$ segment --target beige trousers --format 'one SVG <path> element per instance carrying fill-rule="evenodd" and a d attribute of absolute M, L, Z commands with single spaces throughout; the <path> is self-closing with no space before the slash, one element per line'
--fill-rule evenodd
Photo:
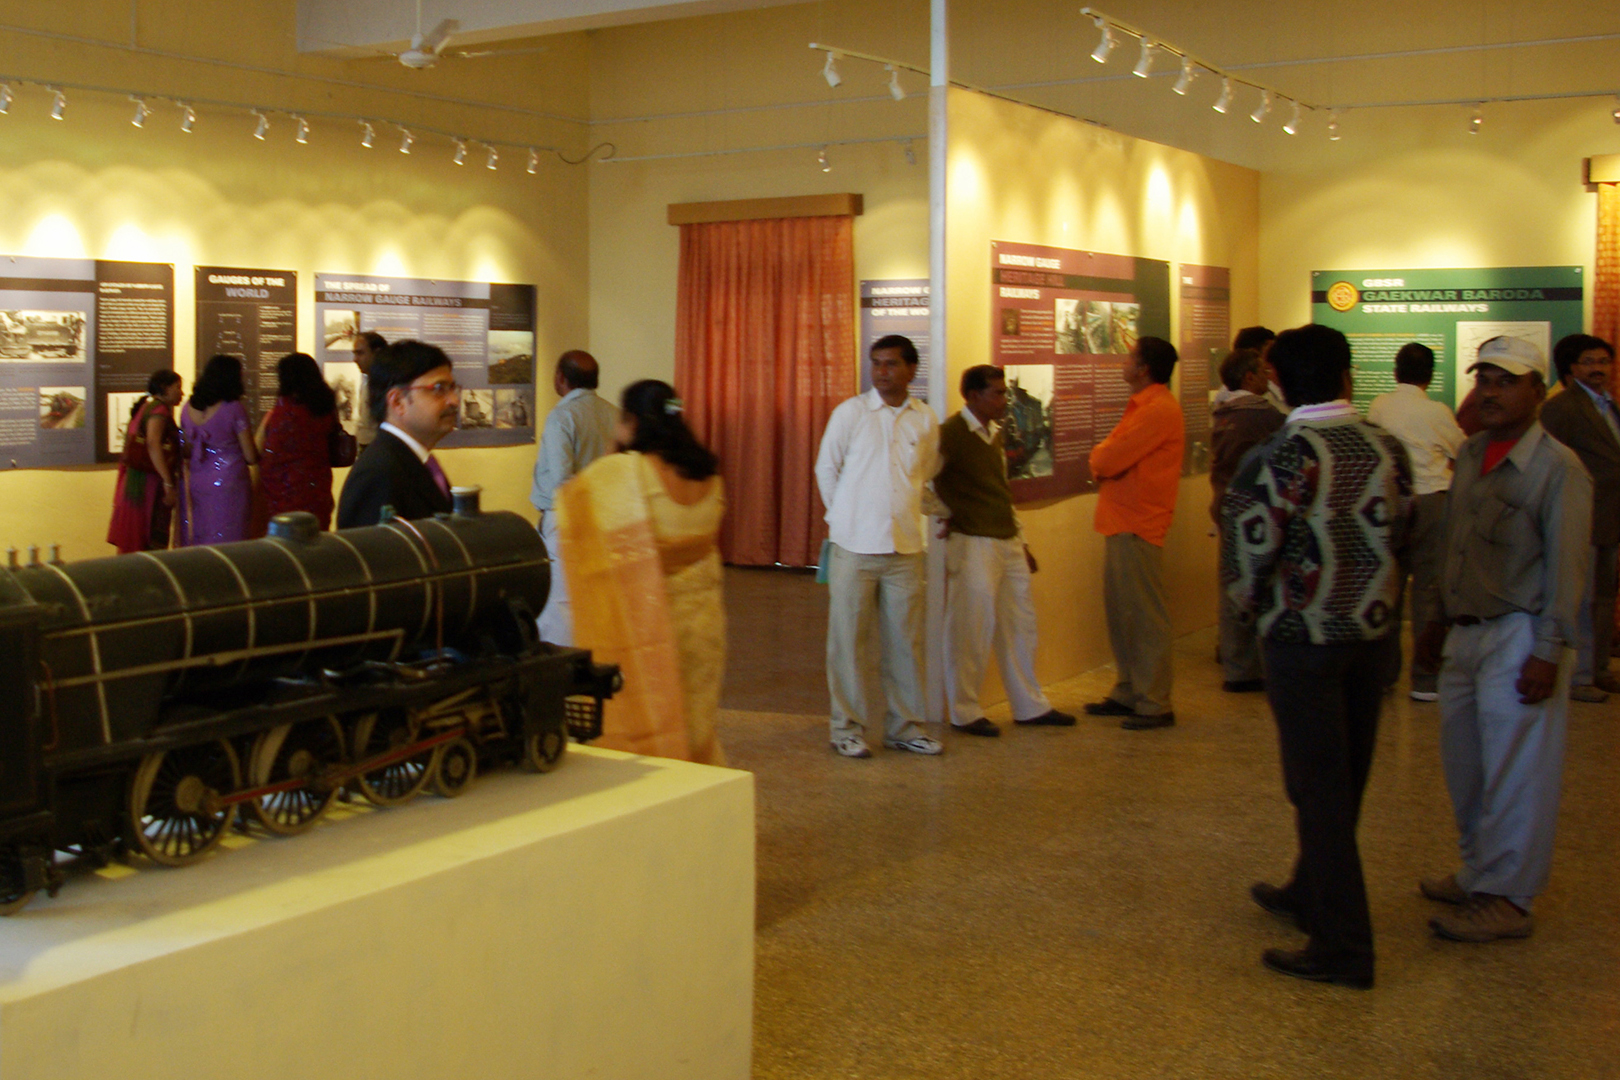
<path fill-rule="evenodd" d="M 857 554 L 832 544 L 828 582 L 830 595 L 827 647 L 827 673 L 831 703 L 830 722 L 832 737 L 861 733 L 869 726 L 874 666 L 881 677 L 882 691 L 887 703 L 884 719 L 885 738 L 898 742 L 923 734 L 924 702 L 922 683 L 922 656 L 925 554 Z"/>
<path fill-rule="evenodd" d="M 1119 677 L 1109 696 L 1113 701 L 1133 709 L 1137 715 L 1154 716 L 1170 712 L 1172 630 L 1163 588 L 1162 549 L 1132 533 L 1109 535 L 1105 542 L 1104 598 L 1110 641 Z"/>

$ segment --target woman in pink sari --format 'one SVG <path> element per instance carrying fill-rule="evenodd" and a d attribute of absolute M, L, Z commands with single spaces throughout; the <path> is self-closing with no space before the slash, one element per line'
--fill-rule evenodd
<path fill-rule="evenodd" d="M 237 541 L 247 538 L 251 505 L 252 482 L 249 466 L 258 463 L 251 425 L 240 401 L 244 393 L 240 359 L 218 354 L 210 359 L 181 413 L 180 429 L 187 464 L 186 511 L 181 544 L 187 546 Z"/>
<path fill-rule="evenodd" d="M 173 510 L 178 500 L 177 482 L 180 470 L 178 433 L 173 416 L 183 394 L 181 376 L 166 368 L 153 373 L 149 380 L 147 394 L 134 405 L 125 433 L 125 442 L 118 471 L 113 511 L 107 540 L 122 554 L 169 548 Z"/>

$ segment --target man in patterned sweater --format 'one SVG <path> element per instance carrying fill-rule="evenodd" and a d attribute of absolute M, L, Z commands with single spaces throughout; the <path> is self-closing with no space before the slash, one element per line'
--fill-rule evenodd
<path fill-rule="evenodd" d="M 1388 655 L 1399 627 L 1400 555 L 1410 511 L 1412 481 L 1406 452 L 1396 438 L 1362 421 L 1351 404 L 1351 354 L 1343 333 L 1312 324 L 1279 335 L 1270 354 L 1291 411 L 1283 428 L 1247 458 L 1232 481 L 1223 505 L 1222 577 L 1236 606 L 1258 620 L 1266 664 L 1266 689 L 1277 723 L 1286 791 L 1296 809 L 1299 851 L 1292 879 L 1282 888 L 1259 882 L 1250 893 L 1264 909 L 1296 922 L 1310 937 L 1304 950 L 1266 949 L 1262 962 L 1284 975 L 1369 989 L 1373 981 L 1373 939 L 1356 833 L 1362 795 L 1370 768 L 1380 705 L 1391 672 Z"/>

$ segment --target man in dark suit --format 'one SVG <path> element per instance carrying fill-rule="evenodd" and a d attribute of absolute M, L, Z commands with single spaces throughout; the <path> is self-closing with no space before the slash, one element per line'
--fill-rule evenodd
<path fill-rule="evenodd" d="M 1620 692 L 1620 682 L 1608 670 L 1614 630 L 1617 587 L 1620 583 L 1620 443 L 1620 420 L 1610 387 L 1615 354 L 1611 344 L 1592 335 L 1574 334 L 1559 340 L 1552 355 L 1564 390 L 1546 401 L 1539 418 L 1546 431 L 1575 452 L 1592 478 L 1592 560 L 1580 616 L 1581 640 L 1571 699 L 1599 703 L 1610 693 Z"/>
<path fill-rule="evenodd" d="M 369 378 L 369 403 L 373 416 L 384 417 L 375 440 L 360 455 L 345 481 L 338 507 L 337 524 L 340 529 L 378 524 L 383 506 L 391 506 L 396 517 L 410 519 L 429 517 L 452 508 L 448 481 L 431 452 L 438 442 L 455 427 L 459 410 L 459 392 L 449 357 L 438 347 L 409 339 L 389 345 L 374 359 Z"/>

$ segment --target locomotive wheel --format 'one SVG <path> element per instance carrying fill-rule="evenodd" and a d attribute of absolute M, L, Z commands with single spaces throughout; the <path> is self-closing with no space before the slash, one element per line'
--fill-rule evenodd
<path fill-rule="evenodd" d="M 404 804 L 421 792 L 432 776 L 436 749 L 431 749 L 356 776 L 355 783 L 364 797 L 375 805 L 385 807 Z M 414 741 L 417 737 L 414 727 L 401 716 L 372 713 L 360 718 L 355 725 L 352 741 L 354 760 L 360 761 Z"/>
<path fill-rule="evenodd" d="M 22 861 L 15 851 L 3 853 L 7 859 L 0 863 L 0 917 L 10 916 L 19 911 L 29 903 L 35 894 L 35 890 L 24 890 L 21 886 L 24 876 Z"/>
<path fill-rule="evenodd" d="M 530 735 L 524 741 L 524 766 L 531 771 L 543 773 L 553 771 L 565 753 L 568 741 L 565 731 L 560 727 L 552 727 Z"/>
<path fill-rule="evenodd" d="M 235 805 L 208 810 L 206 795 L 232 792 L 239 786 L 240 776 L 237 755 L 227 740 L 217 741 L 149 754 L 143 759 L 132 778 L 129 805 L 132 836 L 140 850 L 159 865 L 180 866 L 200 860 L 223 839 L 235 814 Z"/>
<path fill-rule="evenodd" d="M 249 787 L 258 787 L 296 779 L 313 780 L 328 766 L 341 766 L 345 760 L 342 727 L 334 717 L 325 717 L 293 725 L 281 725 L 261 733 L 256 739 L 249 761 Z M 279 835 L 293 835 L 310 829 L 336 800 L 338 790 L 306 786 L 261 796 L 245 804 L 253 817 L 269 831 Z"/>
<path fill-rule="evenodd" d="M 447 798 L 455 798 L 466 792 L 474 781 L 477 771 L 477 755 L 475 747 L 466 737 L 462 737 L 441 746 L 435 756 L 435 766 L 433 770 L 433 786 L 436 793 Z"/>

